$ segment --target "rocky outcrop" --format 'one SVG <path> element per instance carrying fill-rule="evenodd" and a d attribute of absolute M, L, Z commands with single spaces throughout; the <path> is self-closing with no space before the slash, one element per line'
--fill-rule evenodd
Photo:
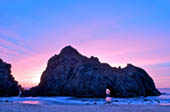
<path fill-rule="evenodd" d="M 151 77 L 142 69 L 138 67 L 133 66 L 132 64 L 128 64 L 127 67 L 120 69 L 122 68 L 115 68 L 105 63 L 101 63 L 98 59 L 98 58 L 91 56 L 93 57 L 88 58 L 82 55 L 75 49 L 70 46 L 67 46 L 61 50 L 60 54 L 53 56 L 48 62 L 47 68 L 46 69 L 43 73 L 41 77 L 41 80 L 38 86 L 32 88 L 28 91 L 23 91 L 23 96 L 64 96 L 87 97 L 105 97 L 105 92 L 106 88 L 112 89 L 111 90 L 111 96 L 116 97 L 126 97 L 147 96 L 155 96 L 160 95 L 160 92 L 156 89 L 153 81 Z"/>
<path fill-rule="evenodd" d="M 4 62 L 0 59 L 0 97 L 5 96 L 17 96 L 19 93 L 20 86 L 18 86 L 18 82 L 14 80 L 13 76 L 11 74 L 11 65 Z"/>

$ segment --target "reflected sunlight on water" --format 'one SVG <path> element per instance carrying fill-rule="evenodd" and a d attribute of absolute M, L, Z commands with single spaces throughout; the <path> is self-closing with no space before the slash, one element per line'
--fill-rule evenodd
<path fill-rule="evenodd" d="M 39 101 L 19 101 L 18 103 L 31 104 L 41 104 L 41 102 Z"/>

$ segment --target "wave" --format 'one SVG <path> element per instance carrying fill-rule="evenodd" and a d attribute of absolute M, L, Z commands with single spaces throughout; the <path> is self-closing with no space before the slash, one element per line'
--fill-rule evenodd
<path fill-rule="evenodd" d="M 103 98 L 80 98 L 70 97 L 64 96 L 66 97 L 0 97 L 0 101 L 3 102 L 10 102 L 19 103 L 36 104 L 105 104 L 105 99 Z M 112 98 L 112 104 L 155 104 L 166 105 L 170 105 L 170 88 L 162 88 L 160 89 L 159 89 L 162 94 L 159 96 L 140 97 L 128 98 Z"/>
<path fill-rule="evenodd" d="M 66 97 L 2 97 L 1 96 L 0 101 L 7 102 L 21 103 L 34 104 L 105 104 L 105 99 L 103 98 L 82 98 Z M 170 95 L 160 95 L 162 96 L 147 97 L 143 97 L 127 98 L 112 98 L 112 104 L 153 104 L 170 105 Z"/>

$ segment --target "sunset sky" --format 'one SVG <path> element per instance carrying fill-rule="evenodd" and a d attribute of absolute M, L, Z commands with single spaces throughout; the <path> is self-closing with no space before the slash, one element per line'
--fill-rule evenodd
<path fill-rule="evenodd" d="M 144 68 L 154 80 L 158 88 L 166 88 L 170 87 L 170 0 L 0 0 L 0 56 L 4 61 L 12 64 L 12 73 L 17 81 L 24 87 L 30 87 L 38 84 L 42 73 L 45 69 L 48 59 L 55 54 L 58 54 L 61 49 L 67 45 L 71 45 L 77 49 L 80 53 L 89 57 L 93 55 L 99 58 L 101 62 L 106 62 L 113 66 L 120 66 L 124 67 L 127 63 L 131 63 L 137 66 Z"/>

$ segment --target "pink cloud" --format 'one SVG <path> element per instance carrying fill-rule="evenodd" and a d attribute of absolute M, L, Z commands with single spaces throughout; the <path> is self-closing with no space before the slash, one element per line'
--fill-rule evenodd
<path fill-rule="evenodd" d="M 155 39 L 163 35 L 140 34 L 143 32 L 132 33 L 126 32 L 118 32 L 114 31 L 114 28 L 122 27 L 117 24 L 113 22 L 113 23 L 109 21 L 104 23 L 96 22 L 88 24 L 83 24 L 77 25 L 63 29 L 59 33 L 54 30 L 50 31 L 43 32 L 39 35 L 35 35 L 38 37 L 32 42 L 27 42 L 18 36 L 12 33 L 5 32 L 4 34 L 12 37 L 13 35 L 18 41 L 28 45 L 33 46 L 34 49 L 36 49 L 36 52 L 29 51 L 21 46 L 17 45 L 5 40 L 0 39 L 0 43 L 10 46 L 10 47 L 24 52 L 23 57 L 19 59 L 20 54 L 14 51 L 0 47 L 0 51 L 2 49 L 6 56 L 10 53 L 17 55 L 18 58 L 15 60 L 10 60 L 13 66 L 12 71 L 14 75 L 19 82 L 21 84 L 25 87 L 29 87 L 34 86 L 39 83 L 40 76 L 44 70 L 48 59 L 54 54 L 58 54 L 61 49 L 66 45 L 71 45 L 76 48 L 77 48 L 80 53 L 85 55 L 89 57 L 94 56 L 99 57 L 100 61 L 108 63 L 114 66 L 126 66 L 127 63 L 131 63 L 144 68 L 155 80 L 156 84 L 160 87 L 164 87 L 167 85 L 163 85 L 162 80 L 167 80 L 164 78 L 170 78 L 168 77 L 161 76 L 161 74 L 170 72 L 168 70 L 164 70 L 156 71 L 156 68 L 148 68 L 144 66 L 148 65 L 155 64 L 163 62 L 170 61 L 170 52 L 162 51 L 168 47 L 169 43 L 168 38 L 165 38 L 160 41 L 159 39 Z M 107 31 L 109 33 L 103 33 Z"/>
<path fill-rule="evenodd" d="M 19 61 L 14 61 L 12 64 L 12 73 L 19 82 L 23 87 L 29 87 L 34 86 L 38 84 L 40 80 L 40 77 L 43 71 L 44 71 L 47 64 L 47 61 L 52 54 L 50 54 L 46 52 L 42 52 L 41 54 L 36 54 L 31 56 L 27 56 L 22 59 L 18 60 Z"/>

